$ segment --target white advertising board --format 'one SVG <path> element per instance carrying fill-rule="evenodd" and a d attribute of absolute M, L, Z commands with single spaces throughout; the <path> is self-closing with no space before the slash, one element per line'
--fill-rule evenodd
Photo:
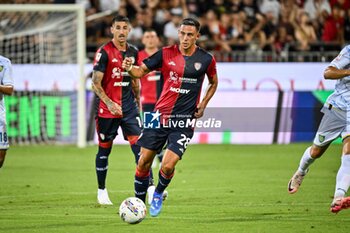
<path fill-rule="evenodd" d="M 220 81 L 218 91 L 251 90 L 270 90 L 293 91 L 325 90 L 330 90 L 334 88 L 335 81 L 323 80 L 323 72 L 327 65 L 326 63 L 217 63 L 218 76 Z M 32 64 L 18 65 L 14 64 L 13 69 L 15 84 L 17 90 L 58 90 L 67 91 L 76 90 L 79 78 L 78 73 L 78 69 L 76 65 L 68 64 Z M 86 64 L 86 76 L 92 71 L 92 64 Z"/>

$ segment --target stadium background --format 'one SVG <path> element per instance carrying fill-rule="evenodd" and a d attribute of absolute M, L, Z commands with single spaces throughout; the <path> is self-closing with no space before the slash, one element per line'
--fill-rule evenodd
<path fill-rule="evenodd" d="M 72 21 L 69 17 L 66 25 L 59 14 L 48 17 L 44 14 L 34 13 L 31 21 L 20 13 L 2 13 L 0 4 L 0 54 L 6 55 L 13 60 L 16 89 L 16 94 L 6 98 L 7 116 L 11 146 L 4 165 L 0 172 L 0 232 L 18 233 L 25 232 L 153 232 L 267 232 L 347 232 L 350 225 L 349 211 L 343 211 L 334 216 L 329 211 L 342 145 L 332 145 L 322 159 L 313 165 L 299 192 L 294 196 L 287 194 L 287 183 L 293 173 L 304 150 L 310 143 L 320 118 L 319 110 L 326 98 L 333 89 L 334 82 L 324 80 L 322 76 L 323 70 L 349 40 L 349 1 L 339 0 L 322 1 L 321 11 L 311 11 L 309 0 L 253 1 L 248 0 L 214 1 L 191 0 L 183 1 L 91 0 L 79 0 L 85 8 L 86 43 L 85 76 L 87 83 L 84 87 L 86 110 L 84 114 L 87 127 L 87 141 L 92 143 L 82 149 L 70 144 L 76 144 L 78 123 L 77 90 L 80 84 L 76 63 L 77 42 Z M 114 206 L 103 207 L 96 204 L 96 182 L 94 164 L 96 149 L 91 113 L 92 92 L 88 89 L 91 72 L 91 61 L 96 48 L 110 38 L 107 32 L 112 15 L 116 13 L 125 14 L 132 18 L 135 30 L 133 43 L 141 45 L 137 38 L 146 27 L 153 25 L 157 14 L 160 21 L 164 15 L 163 25 L 181 11 L 200 17 L 205 30 L 199 44 L 211 51 L 217 57 L 220 86 L 207 112 L 226 121 L 227 129 L 219 132 L 198 132 L 192 142 L 188 149 L 184 158 L 177 168 L 176 177 L 168 188 L 169 197 L 159 218 L 146 218 L 140 225 L 130 226 L 122 222 L 117 215 L 119 202 L 133 194 L 134 163 L 128 145 L 116 145 L 112 152 L 108 177 L 108 187 Z M 299 20 L 305 7 L 307 12 L 315 12 L 311 23 L 317 38 L 311 41 L 298 41 L 295 35 L 296 25 L 283 19 Z M 290 35 L 282 38 L 258 15 L 273 15 L 260 8 L 262 3 L 273 4 L 273 8 L 266 8 L 275 13 L 277 3 L 280 7 L 279 16 L 275 29 L 289 31 Z M 63 27 L 64 34 L 58 34 L 54 31 L 41 38 L 31 34 L 43 27 L 26 30 L 28 25 L 44 24 L 48 25 L 60 19 L 59 28 Z M 67 0 L 0 0 L 0 3 L 37 4 L 76 2 Z M 228 14 L 232 25 L 245 25 L 246 35 L 230 38 L 240 33 L 223 29 Z M 341 4 L 342 20 L 333 14 L 332 7 L 339 9 L 337 3 Z M 163 45 L 171 43 L 159 27 Z M 282 15 L 295 12 L 294 19 Z M 335 37 L 323 36 L 325 30 Z M 20 36 L 10 40 L 18 31 Z M 155 8 L 151 11 L 144 3 Z M 243 11 L 252 17 L 244 17 Z M 230 113 L 217 116 L 218 113 Z"/>
<path fill-rule="evenodd" d="M 156 29 L 161 39 L 161 45 L 176 43 L 176 26 L 181 18 L 189 16 L 198 18 L 202 24 L 201 36 L 198 43 L 214 54 L 218 62 L 218 72 L 220 80 L 218 91 L 209 107 L 232 108 L 231 115 L 241 115 L 239 108 L 243 106 L 258 110 L 265 106 L 276 113 L 273 119 L 263 119 L 268 126 L 254 132 L 248 127 L 223 128 L 221 132 L 198 132 L 191 143 L 256 143 L 263 144 L 311 141 L 317 126 L 313 120 L 321 118 L 315 109 L 320 108 L 329 90 L 333 90 L 334 82 L 323 80 L 322 74 L 325 67 L 337 54 L 349 38 L 349 30 L 350 2 L 342 0 L 320 1 L 319 5 L 311 1 L 298 1 L 290 0 L 278 1 L 224 0 L 202 1 L 198 0 L 148 1 L 131 0 L 127 1 L 79 0 L 58 0 L 6 1 L 1 3 L 34 4 L 60 3 L 83 4 L 86 15 L 85 21 L 86 31 L 86 62 L 84 74 L 87 78 L 85 103 L 86 111 L 86 142 L 96 142 L 91 107 L 93 94 L 90 89 L 91 64 L 94 53 L 98 47 L 110 39 L 109 27 L 111 18 L 117 13 L 126 15 L 131 18 L 133 29 L 128 40 L 142 49 L 141 38 L 142 32 L 148 28 Z M 77 56 L 73 51 L 77 49 L 72 38 L 58 34 L 63 42 L 51 42 L 47 45 L 41 45 L 42 41 L 55 41 L 50 34 L 38 39 L 26 34 L 20 38 L 10 39 L 9 35 L 28 31 L 28 20 L 24 17 L 3 13 L 1 17 L 1 40 L 0 53 L 8 57 L 13 61 L 16 92 L 13 97 L 6 97 L 7 117 L 9 124 L 9 137 L 12 143 L 25 143 L 48 142 L 73 143 L 77 141 L 79 115 L 77 109 L 77 90 L 81 85 L 80 78 L 74 66 Z M 315 37 L 298 35 L 305 29 L 314 31 Z M 45 49 L 45 59 L 37 58 L 32 54 L 39 54 Z M 304 114 L 310 117 L 299 117 L 295 112 L 299 109 Z M 42 16 L 42 21 L 50 21 L 50 16 Z M 51 47 L 60 48 L 60 51 L 47 51 Z M 297 126 L 302 124 L 311 126 L 306 129 Z M 35 24 L 40 25 L 40 17 L 36 17 Z M 126 143 L 121 139 L 117 139 L 115 143 Z M 241 95 L 247 96 L 240 100 Z"/>

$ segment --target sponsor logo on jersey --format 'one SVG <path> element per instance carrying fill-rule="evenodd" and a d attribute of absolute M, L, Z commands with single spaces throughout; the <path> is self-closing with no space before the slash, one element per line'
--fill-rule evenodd
<path fill-rule="evenodd" d="M 114 67 L 112 71 L 112 78 L 121 78 L 121 69 L 118 67 Z"/>
<path fill-rule="evenodd" d="M 129 86 L 130 82 L 114 82 L 114 86 L 121 86 L 122 87 Z"/>
<path fill-rule="evenodd" d="M 169 63 L 168 61 L 168 65 L 175 66 L 176 66 L 175 62 L 174 61 L 170 61 Z"/>
<path fill-rule="evenodd" d="M 112 63 L 118 62 L 118 59 L 114 58 L 112 59 Z"/>
<path fill-rule="evenodd" d="M 169 76 L 169 80 L 168 81 L 170 82 L 177 83 L 179 79 L 179 77 L 177 73 L 172 71 L 170 71 Z"/>
<path fill-rule="evenodd" d="M 193 83 L 191 84 L 197 83 L 197 79 L 195 78 L 190 78 L 182 77 L 180 78 L 179 78 L 182 83 Z"/>
<path fill-rule="evenodd" d="M 188 94 L 190 91 L 191 90 L 178 88 L 172 87 L 170 87 L 170 91 L 177 93 L 184 94 Z"/>

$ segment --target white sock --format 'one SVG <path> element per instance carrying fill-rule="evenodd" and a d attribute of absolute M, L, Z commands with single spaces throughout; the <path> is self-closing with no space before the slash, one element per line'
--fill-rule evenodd
<path fill-rule="evenodd" d="M 299 168 L 298 166 L 298 171 L 302 173 L 302 174 L 306 174 L 306 172 L 308 168 L 315 160 L 315 159 L 311 157 L 310 153 L 311 147 L 308 147 L 305 151 L 300 161 Z"/>
<path fill-rule="evenodd" d="M 350 184 L 350 155 L 343 155 L 341 165 L 338 171 L 336 179 L 336 186 L 335 193 L 334 197 L 344 197 L 346 192 L 348 191 Z"/>

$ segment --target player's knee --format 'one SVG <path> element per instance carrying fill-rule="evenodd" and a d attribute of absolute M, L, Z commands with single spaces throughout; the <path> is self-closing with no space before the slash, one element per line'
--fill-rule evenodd
<path fill-rule="evenodd" d="M 350 155 L 350 137 L 346 137 L 343 141 L 343 147 L 342 151 L 343 155 Z"/>
<path fill-rule="evenodd" d="M 162 163 L 161 170 L 162 168 L 163 173 L 167 175 L 171 175 L 172 174 L 174 170 L 174 166 L 168 163 Z"/>
<path fill-rule="evenodd" d="M 343 147 L 343 155 L 349 155 L 350 157 L 350 149 L 348 145 L 347 147 Z"/>
<path fill-rule="evenodd" d="M 140 158 L 137 165 L 137 169 L 141 171 L 148 171 L 151 167 L 152 162 L 149 162 L 144 159 L 140 157 Z"/>
<path fill-rule="evenodd" d="M 145 171 L 150 171 L 148 170 L 152 167 L 150 166 L 148 166 L 147 163 L 146 163 L 142 160 L 140 159 L 137 165 L 136 166 L 137 170 L 147 172 Z"/>

